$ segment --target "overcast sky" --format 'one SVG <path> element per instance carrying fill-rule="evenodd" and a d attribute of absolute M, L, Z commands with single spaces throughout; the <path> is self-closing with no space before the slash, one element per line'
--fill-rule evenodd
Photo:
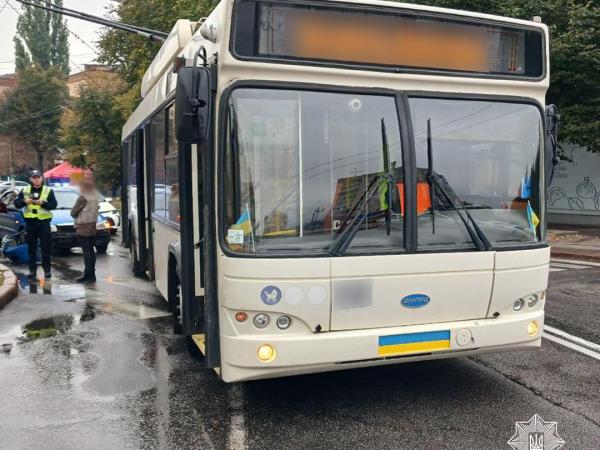
<path fill-rule="evenodd" d="M 94 62 L 96 57 L 95 51 L 100 26 L 73 18 L 66 18 L 67 26 L 71 32 L 69 36 L 71 67 L 71 73 L 81 71 L 84 63 Z M 14 73 L 14 47 L 13 38 L 15 34 L 18 15 L 15 9 L 20 12 L 20 4 L 15 0 L 0 0 L 0 74 Z M 100 16 L 105 16 L 110 0 L 64 0 L 64 7 Z M 79 36 L 81 40 L 74 36 Z"/>

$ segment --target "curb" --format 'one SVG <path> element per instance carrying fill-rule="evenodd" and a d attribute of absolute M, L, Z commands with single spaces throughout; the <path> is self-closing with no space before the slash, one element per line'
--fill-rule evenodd
<path fill-rule="evenodd" d="M 600 252 L 594 251 L 577 250 L 573 250 L 562 248 L 551 248 L 551 257 L 561 258 L 568 259 L 573 259 L 584 260 L 594 262 L 600 262 Z"/>
<path fill-rule="evenodd" d="M 3 274 L 4 280 L 4 284 L 0 288 L 0 310 L 5 306 L 17 296 L 18 292 L 18 280 L 15 274 L 7 267 L 1 264 L 0 265 L 0 270 Z"/>

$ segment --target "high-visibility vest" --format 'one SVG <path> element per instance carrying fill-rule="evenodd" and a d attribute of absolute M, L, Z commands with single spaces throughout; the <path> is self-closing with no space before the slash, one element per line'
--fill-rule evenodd
<path fill-rule="evenodd" d="M 43 220 L 52 219 L 53 216 L 51 212 L 38 205 L 30 204 L 26 205 L 23 211 L 23 215 L 25 219 L 32 219 Z M 49 195 L 52 189 L 44 185 L 39 199 L 43 202 L 47 201 Z M 31 185 L 24 188 L 23 193 L 26 198 L 30 196 L 31 192 Z"/>

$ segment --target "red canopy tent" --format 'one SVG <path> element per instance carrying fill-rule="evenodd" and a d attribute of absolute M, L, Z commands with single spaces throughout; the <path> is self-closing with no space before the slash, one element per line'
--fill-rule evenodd
<path fill-rule="evenodd" d="M 67 162 L 64 162 L 60 164 L 49 170 L 44 173 L 44 178 L 48 179 L 69 180 L 73 179 L 72 178 L 74 174 L 76 178 L 86 174 L 91 174 L 92 172 L 88 169 L 83 169 L 74 167 Z"/>

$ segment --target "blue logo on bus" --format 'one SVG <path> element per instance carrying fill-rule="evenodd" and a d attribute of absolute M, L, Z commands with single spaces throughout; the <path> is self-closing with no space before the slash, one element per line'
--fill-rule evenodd
<path fill-rule="evenodd" d="M 430 301 L 430 297 L 424 294 L 412 294 L 402 298 L 401 302 L 404 307 L 411 308 L 418 308 L 426 306 Z"/>
<path fill-rule="evenodd" d="M 261 292 L 260 297 L 263 302 L 268 305 L 274 305 L 278 303 L 281 299 L 282 295 L 281 290 L 276 286 L 270 285 L 263 288 Z"/>

